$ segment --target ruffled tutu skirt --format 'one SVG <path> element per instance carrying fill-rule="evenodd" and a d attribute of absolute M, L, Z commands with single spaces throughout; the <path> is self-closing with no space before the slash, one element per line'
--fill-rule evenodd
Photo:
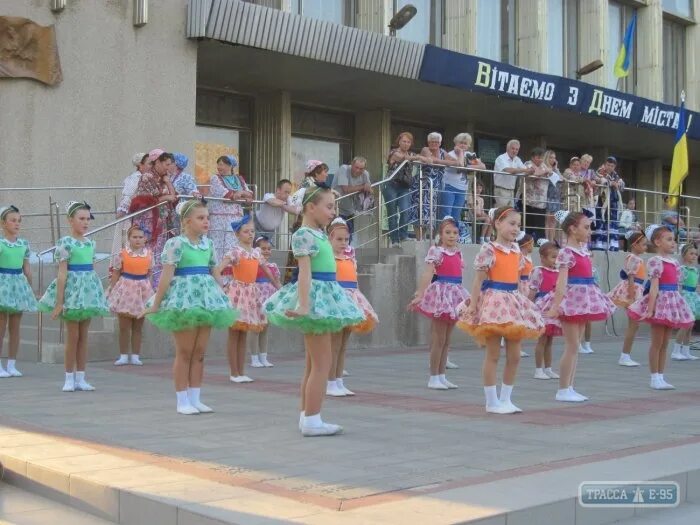
<path fill-rule="evenodd" d="M 653 324 L 662 325 L 673 328 L 691 328 L 695 322 L 695 318 L 688 304 L 680 293 L 676 291 L 659 291 L 656 302 L 654 315 L 646 319 L 642 319 L 648 310 L 649 295 L 645 295 L 639 300 L 632 304 L 628 309 L 628 316 L 635 321 L 641 321 Z"/>
<path fill-rule="evenodd" d="M 260 303 L 260 307 L 262 310 L 262 304 L 274 294 L 277 290 L 273 284 L 268 282 L 261 283 L 255 283 L 258 290 L 258 299 Z"/>
<path fill-rule="evenodd" d="M 234 330 L 244 331 L 261 332 L 267 324 L 267 320 L 260 310 L 259 289 L 254 283 L 247 284 L 236 281 L 232 281 L 229 286 L 226 293 L 230 300 L 232 305 L 240 314 L 234 325 L 230 327 Z"/>
<path fill-rule="evenodd" d="M 320 334 L 337 332 L 345 328 L 362 323 L 365 319 L 364 314 L 341 286 L 335 281 L 324 281 L 312 279 L 310 288 L 309 309 L 308 314 L 302 317 L 288 317 L 285 311 L 297 309 L 298 303 L 298 282 L 293 282 L 284 286 L 273 294 L 264 304 L 264 312 L 270 323 L 280 327 L 298 330 L 306 334 Z"/>
<path fill-rule="evenodd" d="M 2 274 L 0 277 L 0 312 L 11 314 L 15 314 L 25 312 L 36 312 L 38 309 L 38 304 L 33 291 L 24 274 Z"/>
<path fill-rule="evenodd" d="M 375 311 L 365 296 L 358 288 L 349 288 L 345 290 L 352 300 L 361 310 L 365 316 L 365 320 L 358 324 L 351 327 L 351 330 L 356 333 L 365 334 L 371 332 L 375 327 L 378 322 L 378 317 Z"/>
<path fill-rule="evenodd" d="M 629 281 L 620 281 L 608 294 L 608 296 L 616 306 L 627 309 L 633 302 L 635 302 L 641 298 L 643 294 L 643 285 L 638 283 L 634 283 L 634 299 L 630 302 L 628 295 Z"/>
<path fill-rule="evenodd" d="M 558 318 L 552 318 L 545 315 L 547 311 L 542 306 L 550 295 L 554 295 L 552 291 L 543 296 L 535 299 L 535 303 L 542 316 L 545 327 L 544 335 L 549 337 L 562 336 L 563 334 L 561 323 Z M 548 302 L 551 304 L 551 298 Z"/>
<path fill-rule="evenodd" d="M 173 277 L 169 288 L 164 295 L 158 311 L 147 315 L 148 320 L 160 329 L 175 332 L 205 326 L 221 329 L 232 327 L 238 316 L 238 312 L 232 306 L 230 300 L 211 275 L 187 275 Z M 153 302 L 153 297 L 146 302 L 146 308 L 150 307 Z"/>
<path fill-rule="evenodd" d="M 111 311 L 115 314 L 128 316 L 137 318 L 143 314 L 147 300 L 155 293 L 149 279 L 137 280 L 121 277 L 112 288 L 108 296 L 108 301 Z"/>
<path fill-rule="evenodd" d="M 460 304 L 469 298 L 469 293 L 459 284 L 440 281 L 435 281 L 430 284 L 426 290 L 420 303 L 414 307 L 414 310 L 429 318 L 451 323 L 456 323 L 459 317 L 457 310 Z"/>
<path fill-rule="evenodd" d="M 681 295 L 686 301 L 688 305 L 696 320 L 700 319 L 700 295 L 697 291 L 692 291 L 681 290 Z"/>
<path fill-rule="evenodd" d="M 64 308 L 60 318 L 66 321 L 78 322 L 87 320 L 96 317 L 103 317 L 109 315 L 109 306 L 100 279 L 94 271 L 78 272 L 68 271 L 64 294 Z M 56 306 L 57 283 L 55 279 L 49 286 L 39 302 L 39 309 L 43 312 L 50 313 Z"/>
<path fill-rule="evenodd" d="M 481 345 L 485 344 L 486 339 L 492 337 L 502 337 L 513 340 L 530 339 L 536 339 L 544 333 L 545 329 L 543 318 L 535 304 L 517 291 L 513 292 L 491 289 L 487 289 L 480 294 L 475 314 L 471 316 L 467 314 L 467 308 L 471 301 L 470 297 L 458 307 L 459 318 L 457 326 L 469 334 Z"/>
<path fill-rule="evenodd" d="M 611 316 L 615 309 L 615 305 L 609 297 L 595 284 L 577 284 L 575 285 L 568 285 L 559 309 L 559 317 L 560 321 L 579 323 L 584 323 L 604 320 Z M 548 311 L 551 307 L 554 295 L 546 295 L 541 306 L 544 312 Z"/>

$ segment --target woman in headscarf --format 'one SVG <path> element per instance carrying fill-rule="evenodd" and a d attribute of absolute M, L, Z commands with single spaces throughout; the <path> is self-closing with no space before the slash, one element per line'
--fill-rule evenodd
<path fill-rule="evenodd" d="M 154 265 L 153 274 L 154 285 L 157 285 L 160 275 L 160 256 L 166 240 L 174 235 L 174 207 L 177 201 L 176 192 L 170 180 L 168 175 L 173 159 L 173 155 L 160 149 L 150 151 L 148 159 L 151 165 L 148 171 L 141 176 L 136 192 L 131 201 L 129 213 L 135 213 L 165 201 L 166 204 L 132 218 L 132 224 L 137 224 L 146 235 L 147 241 L 147 247 L 153 252 Z"/>
<path fill-rule="evenodd" d="M 209 236 L 213 242 L 214 247 L 218 260 L 222 260 L 225 254 L 232 249 L 236 242 L 236 238 L 230 226 L 231 222 L 239 220 L 244 216 L 243 206 L 238 202 L 211 200 L 208 204 L 210 223 Z M 232 155 L 218 157 L 217 162 L 217 173 L 211 176 L 209 193 L 210 197 L 223 198 L 233 201 L 252 201 L 254 194 L 249 189 L 244 179 L 232 171 L 239 165 L 236 157 Z"/>
<path fill-rule="evenodd" d="M 124 179 L 124 185 L 122 191 L 122 195 L 116 210 L 116 217 L 121 218 L 128 214 L 132 198 L 137 189 L 141 175 L 147 171 L 150 167 L 147 153 L 140 152 L 135 154 L 132 159 L 132 163 L 136 170 Z M 131 221 L 124 221 L 115 227 L 113 243 L 111 252 L 112 258 L 111 264 L 113 264 L 126 243 L 126 233 L 131 225 Z"/>
<path fill-rule="evenodd" d="M 193 196 L 198 198 L 202 196 L 192 175 L 184 171 L 188 164 L 188 157 L 182 153 L 173 153 L 174 161 L 170 169 L 170 180 L 177 194 L 178 195 Z M 179 233 L 180 227 L 180 223 L 179 216 L 175 213 L 175 228 Z"/>

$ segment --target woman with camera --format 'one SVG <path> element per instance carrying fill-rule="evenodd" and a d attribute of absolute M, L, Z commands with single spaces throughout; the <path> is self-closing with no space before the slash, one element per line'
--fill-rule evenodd
<path fill-rule="evenodd" d="M 467 172 L 463 170 L 459 170 L 449 166 L 445 171 L 443 178 L 444 187 L 441 192 L 438 217 L 452 216 L 459 222 L 462 210 L 464 209 L 468 185 Z M 459 133 L 454 139 L 454 149 L 446 155 L 445 162 L 450 162 L 450 166 L 468 166 L 484 170 L 484 165 L 475 153 L 471 152 L 472 138 L 469 133 Z"/>

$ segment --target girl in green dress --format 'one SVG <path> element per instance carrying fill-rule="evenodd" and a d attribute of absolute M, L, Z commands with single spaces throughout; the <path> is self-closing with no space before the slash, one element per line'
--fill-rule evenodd
<path fill-rule="evenodd" d="M 39 309 L 43 312 L 51 313 L 51 319 L 61 318 L 65 323 L 67 333 L 64 352 L 65 375 L 64 392 L 83 391 L 91 391 L 96 389 L 85 380 L 85 374 L 88 350 L 87 345 L 88 331 L 91 318 L 109 315 L 109 308 L 101 281 L 93 268 L 95 253 L 95 242 L 85 237 L 89 227 L 89 221 L 93 218 L 88 203 L 71 201 L 66 205 L 70 235 L 59 239 L 53 256 L 58 264 L 58 276 L 49 286 L 39 302 Z"/>
<path fill-rule="evenodd" d="M 204 367 L 203 363 L 211 328 L 226 329 L 236 321 L 237 315 L 221 286 L 221 278 L 212 241 L 206 235 L 209 229 L 209 216 L 205 203 L 201 200 L 189 200 L 178 203 L 176 210 L 181 222 L 182 234 L 166 242 L 161 258 L 163 268 L 157 291 L 153 297 L 147 301 L 145 314 L 149 321 L 161 329 L 173 332 L 176 350 L 173 371 L 177 402 L 177 412 L 186 415 L 213 412 L 211 408 L 200 401 Z"/>
<path fill-rule="evenodd" d="M 3 234 L 0 238 L 0 356 L 6 330 L 9 326 L 9 342 L 7 367 L 5 371 L 0 361 L 0 378 L 15 377 L 22 377 L 21 372 L 16 369 L 16 358 L 19 346 L 20 323 L 23 312 L 37 312 L 37 302 L 31 287 L 31 274 L 29 262 L 29 246 L 26 240 L 19 237 L 19 233 L 21 225 L 21 216 L 16 206 L 0 207 L 0 224 Z"/>
<path fill-rule="evenodd" d="M 689 243 L 682 246 L 681 251 L 681 258 L 682 262 L 681 271 L 681 294 L 688 304 L 696 320 L 700 319 L 700 295 L 698 291 L 699 272 L 697 267 L 698 261 L 698 250 L 694 243 Z M 692 328 L 679 329 L 671 356 L 673 360 L 696 360 L 700 358 L 690 353 L 690 340 Z"/>
<path fill-rule="evenodd" d="M 301 388 L 301 410 L 299 426 L 303 436 L 317 436 L 332 435 L 342 432 L 341 426 L 322 422 L 320 413 L 332 360 L 331 345 L 331 334 L 364 321 L 364 313 L 350 298 L 336 280 L 336 264 L 332 247 L 324 231 L 335 215 L 335 199 L 329 187 L 322 183 L 306 189 L 303 198 L 303 221 L 301 227 L 292 235 L 292 252 L 298 263 L 298 281 L 285 285 L 265 302 L 264 309 L 270 323 L 286 328 L 296 329 L 303 333 L 306 351 L 306 366 Z"/>

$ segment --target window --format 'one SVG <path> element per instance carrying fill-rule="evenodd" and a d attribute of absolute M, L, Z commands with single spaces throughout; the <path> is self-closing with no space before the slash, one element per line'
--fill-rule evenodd
<path fill-rule="evenodd" d="M 478 0 L 477 9 L 477 55 L 493 60 L 516 64 L 516 0 Z"/>
<path fill-rule="evenodd" d="M 692 0 L 663 0 L 662 3 L 663 11 L 667 13 L 688 19 L 693 19 L 693 11 L 692 7 L 693 3 Z"/>
<path fill-rule="evenodd" d="M 664 69 L 663 73 L 664 83 L 664 102 L 676 105 L 680 104 L 680 92 L 685 89 L 686 83 L 685 65 L 686 61 L 685 40 L 685 26 L 664 18 L 663 25 L 663 59 Z"/>
<path fill-rule="evenodd" d="M 393 5 L 395 14 L 405 5 L 410 4 L 417 8 L 417 12 L 413 19 L 402 29 L 397 31 L 397 36 L 402 39 L 425 44 L 429 43 L 437 46 L 441 45 L 443 29 L 443 0 L 394 0 Z"/>
<path fill-rule="evenodd" d="M 291 0 L 291 12 L 297 14 L 342 25 L 353 25 L 354 5 L 354 1 L 336 0 Z"/>
<path fill-rule="evenodd" d="M 614 65 L 620 50 L 627 26 L 637 10 L 628 6 L 624 6 L 616 2 L 609 2 L 608 9 L 609 41 L 608 54 L 608 62 L 605 66 L 608 73 L 608 78 L 607 87 L 630 93 L 634 93 L 636 81 L 636 72 L 637 34 L 635 30 L 632 47 L 631 68 L 628 76 L 621 78 L 616 77 L 614 71 Z"/>
<path fill-rule="evenodd" d="M 575 77 L 578 66 L 578 0 L 547 0 L 546 24 L 547 58 L 546 72 L 553 75 Z"/>

